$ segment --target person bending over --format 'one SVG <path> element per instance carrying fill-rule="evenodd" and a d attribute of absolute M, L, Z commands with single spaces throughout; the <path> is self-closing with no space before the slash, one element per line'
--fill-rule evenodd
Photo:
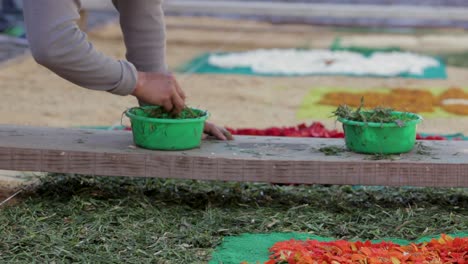
<path fill-rule="evenodd" d="M 179 113 L 185 106 L 185 95 L 174 76 L 168 72 L 166 61 L 166 36 L 162 0 L 112 0 L 120 16 L 120 25 L 123 33 L 126 50 L 126 60 L 117 60 L 97 51 L 88 40 L 86 34 L 80 30 L 77 23 L 81 6 L 81 0 L 23 0 L 23 12 L 28 40 L 33 57 L 39 63 L 63 78 L 79 86 L 94 90 L 104 91 L 123 96 L 132 95 L 136 97 L 141 105 L 159 105 L 172 112 Z M 226 130 L 206 121 L 204 132 L 212 135 L 222 140 L 233 139 Z"/>

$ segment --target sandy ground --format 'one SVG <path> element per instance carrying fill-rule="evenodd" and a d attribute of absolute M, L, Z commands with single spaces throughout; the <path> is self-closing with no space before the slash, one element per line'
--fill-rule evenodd
<path fill-rule="evenodd" d="M 468 80 L 468 69 L 448 68 L 449 80 L 429 80 L 338 77 L 321 77 L 279 78 L 230 75 L 179 75 L 179 81 L 188 94 L 188 104 L 208 109 L 212 114 L 212 121 L 232 127 L 265 127 L 275 125 L 292 125 L 304 121 L 309 122 L 314 120 L 296 120 L 296 112 L 304 95 L 315 87 L 338 87 L 343 86 L 357 88 L 396 87 L 408 87 L 419 88 L 427 86 L 436 87 L 464 86 Z M 327 48 L 336 36 L 342 36 L 344 44 L 367 43 L 372 46 L 382 46 L 401 43 L 406 49 L 433 50 L 435 46 L 446 47 L 450 50 L 460 50 L 467 46 L 465 42 L 468 36 L 458 32 L 449 32 L 442 36 L 434 34 L 416 35 L 388 35 L 339 33 L 326 28 L 293 25 L 279 26 L 272 26 L 266 23 L 229 21 L 206 18 L 168 18 L 168 62 L 171 67 L 177 67 L 202 52 L 226 50 L 244 50 L 260 48 L 285 48 L 304 47 Z M 121 114 L 126 108 L 136 105 L 136 100 L 131 97 L 120 97 L 105 93 L 86 90 L 62 80 L 49 71 L 36 64 L 29 56 L 22 60 L 9 64 L 0 69 L 0 79 L 3 85 L 0 94 L 2 99 L 0 123 L 55 126 L 111 125 L 119 123 Z M 114 23 L 90 33 L 90 39 L 102 52 L 123 59 L 125 51 L 119 26 Z M 420 131 L 445 133 L 454 132 L 468 133 L 468 118 L 454 118 L 450 119 L 429 119 L 420 127 Z M 319 120 L 326 123 L 329 127 L 334 125 L 333 120 Z M 461 41 L 457 42 L 454 36 L 460 36 Z"/>
<path fill-rule="evenodd" d="M 6 171 L 0 170 L 0 211 L 2 206 L 6 206 L 15 204 L 17 200 L 16 198 L 23 192 L 29 188 L 36 186 L 39 181 L 39 176 L 43 174 L 40 173 L 26 172 Z"/>
<path fill-rule="evenodd" d="M 353 88 L 402 87 L 414 88 L 464 86 L 468 83 L 468 69 L 448 68 L 449 79 L 445 80 L 424 80 L 389 78 L 318 77 L 281 78 L 238 76 L 239 75 L 178 75 L 179 81 L 188 95 L 188 104 L 210 110 L 213 122 L 232 127 L 264 127 L 276 125 L 294 125 L 304 121 L 309 122 L 317 120 L 296 120 L 296 112 L 305 94 L 315 87 L 349 87 Z M 416 51 L 457 51 L 468 49 L 468 34 L 458 31 L 445 31 L 442 35 L 433 33 L 407 35 L 344 33 L 325 28 L 293 25 L 273 26 L 265 23 L 229 21 L 207 18 L 191 18 L 169 17 L 167 21 L 168 31 L 168 62 L 171 68 L 179 66 L 200 53 L 210 51 L 219 51 L 246 50 L 260 48 L 295 48 L 299 47 L 328 48 L 336 36 L 342 36 L 344 44 L 365 44 L 376 47 L 392 44 Z M 2 104 L 0 104 L 0 123 L 42 126 L 59 126 L 63 127 L 99 125 L 114 125 L 120 123 L 121 114 L 125 109 L 136 105 L 136 100 L 131 97 L 119 97 L 107 93 L 90 91 L 76 86 L 61 79 L 49 71 L 36 64 L 30 56 L 25 57 L 1 66 L 0 75 Z M 117 24 L 111 24 L 89 33 L 91 40 L 98 49 L 111 56 L 123 58 L 125 53 L 121 33 Z M 468 117 L 444 119 L 427 119 L 420 127 L 421 132 L 447 133 L 460 132 L 468 134 Z M 321 120 L 331 129 L 335 126 L 333 120 Z"/>

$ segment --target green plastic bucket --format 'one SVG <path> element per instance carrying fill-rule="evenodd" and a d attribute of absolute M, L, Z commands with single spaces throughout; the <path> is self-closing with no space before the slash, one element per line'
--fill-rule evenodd
<path fill-rule="evenodd" d="M 150 110 L 154 108 L 159 108 L 159 106 L 144 106 L 140 107 L 136 107 L 126 110 L 125 115 L 130 119 L 132 130 L 134 143 L 138 146 L 143 148 L 155 150 L 184 150 L 196 148 L 200 146 L 204 128 L 204 124 L 209 115 L 207 112 L 198 109 L 190 108 L 195 112 L 203 114 L 203 116 L 197 118 L 177 119 L 168 119 L 148 117 L 148 113 L 144 110 Z"/>
<path fill-rule="evenodd" d="M 392 114 L 409 120 L 399 124 L 395 123 L 385 123 L 363 122 L 353 121 L 342 118 L 338 118 L 338 121 L 342 122 L 345 135 L 345 140 L 347 148 L 352 151 L 360 153 L 377 154 L 396 154 L 408 152 L 412 150 L 416 141 L 416 126 L 422 121 L 422 117 L 414 113 L 392 112 Z"/>

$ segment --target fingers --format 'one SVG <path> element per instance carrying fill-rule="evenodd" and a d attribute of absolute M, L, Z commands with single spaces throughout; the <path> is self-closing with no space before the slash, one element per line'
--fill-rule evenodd
<path fill-rule="evenodd" d="M 217 138 L 217 139 L 225 141 L 226 140 L 228 139 L 225 136 L 219 129 L 215 128 L 211 130 L 210 134 Z"/>
<path fill-rule="evenodd" d="M 185 107 L 185 100 L 186 96 L 175 78 L 172 74 L 160 73 L 152 73 L 138 72 L 138 82 L 133 94 L 135 96 L 140 100 L 148 103 L 152 105 L 160 105 L 167 111 L 178 115 Z"/>
<path fill-rule="evenodd" d="M 186 97 L 185 93 L 184 92 L 180 86 L 176 78 L 172 73 L 168 73 L 167 75 L 171 78 L 173 84 L 176 90 L 181 99 L 185 101 Z"/>
<path fill-rule="evenodd" d="M 177 92 L 183 101 L 185 101 L 186 97 L 185 93 L 184 92 L 180 86 L 175 78 L 176 77 L 172 77 L 174 78 L 174 82 L 176 89 Z"/>
<path fill-rule="evenodd" d="M 171 102 L 173 106 L 173 109 L 171 109 L 172 112 L 177 114 L 181 112 L 185 107 L 185 103 L 183 99 L 181 98 L 177 92 L 174 92 L 171 98 Z"/>
<path fill-rule="evenodd" d="M 169 112 L 173 111 L 174 107 L 171 100 L 168 100 L 164 101 L 162 105 L 165 110 Z"/>
<path fill-rule="evenodd" d="M 174 107 L 174 109 L 172 109 L 172 112 L 177 114 L 181 112 L 185 107 L 185 94 L 182 90 L 176 79 L 172 73 L 167 74 L 169 78 L 168 82 L 173 92 L 171 96 L 172 103 Z"/>
<path fill-rule="evenodd" d="M 204 132 L 215 137 L 220 140 L 233 140 L 233 137 L 231 133 L 224 128 L 220 127 L 218 127 L 212 123 L 206 122 Z"/>
<path fill-rule="evenodd" d="M 232 134 L 226 129 L 225 128 L 221 128 L 221 130 L 224 135 L 227 139 L 228 140 L 233 140 L 234 138 Z"/>
<path fill-rule="evenodd" d="M 204 132 L 217 138 L 218 139 L 223 140 L 227 140 L 227 139 L 224 135 L 214 124 L 207 122 L 205 122 L 205 125 Z"/>

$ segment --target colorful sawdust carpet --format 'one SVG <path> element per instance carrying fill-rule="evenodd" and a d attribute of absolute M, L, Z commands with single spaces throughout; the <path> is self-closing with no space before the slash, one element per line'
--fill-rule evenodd
<path fill-rule="evenodd" d="M 377 51 L 363 54 L 359 52 L 348 51 L 315 50 L 293 49 L 263 49 L 241 52 L 209 53 L 198 56 L 179 68 L 179 72 L 218 74 L 234 74 L 268 76 L 296 76 L 319 75 L 339 75 L 369 77 L 395 77 L 429 79 L 443 79 L 447 77 L 445 64 L 439 59 L 428 56 L 405 52 L 392 51 L 388 52 Z"/>
<path fill-rule="evenodd" d="M 462 233 L 447 235 L 424 237 L 415 241 L 410 241 L 399 239 L 383 239 L 368 241 L 354 241 L 338 240 L 302 233 L 272 233 L 268 234 L 243 234 L 238 236 L 226 237 L 221 245 L 217 247 L 209 264 L 221 263 L 226 264 L 242 263 L 289 264 L 307 264 L 367 263 L 388 263 L 392 264 L 405 263 L 456 263 L 461 264 L 468 263 L 468 233 Z"/>
<path fill-rule="evenodd" d="M 350 241 L 342 240 L 327 242 L 312 240 L 301 241 L 293 240 L 278 242 L 270 248 L 271 255 L 269 260 L 264 264 L 280 264 L 284 263 L 293 264 L 355 263 L 366 264 L 383 264 L 387 263 L 391 264 L 410 263 L 468 263 L 468 238 L 453 238 L 443 234 L 439 239 L 432 239 L 431 241 L 422 243 L 412 243 L 408 245 L 401 245 L 391 242 L 385 242 L 373 243 L 370 241 L 363 242 L 359 241 L 354 242 Z"/>
<path fill-rule="evenodd" d="M 306 118 L 329 118 L 331 112 L 335 110 L 337 106 L 344 104 L 354 107 L 360 106 L 361 98 L 364 98 L 365 106 L 371 108 L 378 106 L 390 107 L 396 110 L 412 112 L 421 114 L 424 118 L 441 117 L 463 117 L 468 116 L 468 89 L 457 88 L 444 89 L 435 88 L 419 89 L 396 88 L 394 89 L 371 89 L 373 90 L 334 88 L 320 88 L 312 89 L 305 97 L 297 114 L 299 119 Z"/>

